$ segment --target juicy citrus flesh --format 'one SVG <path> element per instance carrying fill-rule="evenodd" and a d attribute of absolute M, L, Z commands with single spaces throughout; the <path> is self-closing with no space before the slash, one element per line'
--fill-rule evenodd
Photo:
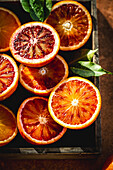
<path fill-rule="evenodd" d="M 48 64 L 42 67 L 36 68 L 28 67 L 21 64 L 19 68 L 20 76 L 20 81 L 23 86 L 28 90 L 36 94 L 45 95 L 49 95 L 50 91 L 62 80 L 68 77 L 68 65 L 65 60 L 61 56 L 57 55 L 56 56 L 49 64 Z"/>
<path fill-rule="evenodd" d="M 92 29 L 92 20 L 90 15 L 87 9 L 81 4 L 75 1 L 63 1 L 59 2 L 54 5 L 50 15 L 49 16 L 46 21 L 46 22 L 54 27 L 57 31 L 60 37 L 60 41 L 61 41 L 60 45 L 60 49 L 64 51 L 73 50 L 77 49 L 81 47 L 86 43 L 90 36 Z"/>
<path fill-rule="evenodd" d="M 101 98 L 99 90 L 93 85 L 90 81 L 83 78 L 77 77 L 71 77 L 58 84 L 55 88 L 50 95 L 49 102 L 49 110 L 51 115 L 55 121 L 65 127 L 73 129 L 81 129 L 86 127 L 92 124 L 96 119 L 99 113 L 101 106 Z"/>
<path fill-rule="evenodd" d="M 0 7 L 0 52 L 8 51 L 9 49 L 9 44 L 10 38 L 12 34 L 21 24 L 17 16 L 11 11 L 7 9 Z"/>
<path fill-rule="evenodd" d="M 47 24 L 46 24 L 39 22 L 30 22 L 19 27 L 13 34 L 10 41 L 10 49 L 15 59 L 21 63 L 22 63 L 29 66 L 35 67 L 42 66 L 46 64 L 52 60 L 58 52 L 59 50 L 60 41 L 59 36 L 54 28 L 53 28 Z"/>
<path fill-rule="evenodd" d="M 48 110 L 48 101 L 46 98 L 40 97 L 32 97 L 25 100 L 20 107 L 17 116 L 17 123 L 20 133 L 26 140 L 32 144 L 39 145 L 43 145 L 52 143 L 56 141 L 61 138 L 66 131 L 66 128 L 64 128 L 55 122 L 52 118 Z"/>
<path fill-rule="evenodd" d="M 15 61 L 9 56 L 5 54 L 0 54 L 0 100 L 3 100 L 10 96 L 16 89 L 18 85 L 18 68 Z"/>
<path fill-rule="evenodd" d="M 6 107 L 0 104 L 0 146 L 6 145 L 7 144 L 16 136 L 17 132 L 16 118 L 13 112 Z"/>

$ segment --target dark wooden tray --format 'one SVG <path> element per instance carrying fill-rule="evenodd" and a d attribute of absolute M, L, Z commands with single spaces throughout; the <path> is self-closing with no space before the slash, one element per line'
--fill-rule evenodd
<path fill-rule="evenodd" d="M 101 152 L 101 115 L 100 113 L 96 121 L 90 126 L 89 127 L 82 130 L 70 130 L 68 129 L 65 135 L 58 141 L 52 144 L 44 146 L 38 146 L 32 145 L 28 143 L 23 139 L 19 133 L 18 131 L 18 133 L 14 140 L 7 145 L 3 147 L 0 148 L 0 158 L 21 159 L 66 159 L 87 158 L 92 158 L 99 155 Z M 93 23 L 93 29 L 92 34 L 90 38 L 86 44 L 81 48 L 85 48 L 94 49 L 98 48 L 98 36 L 97 17 L 96 0 L 82 0 L 78 2 L 82 3 L 87 9 L 88 9 L 91 14 Z M 19 85 L 16 91 L 7 99 L 1 102 L 1 103 L 5 105 L 12 110 L 15 114 L 16 115 L 19 107 L 23 100 L 26 98 L 34 95 L 25 90 L 20 84 Z M 29 17 L 29 14 L 25 12 L 22 8 L 20 3 L 19 0 L 0 0 L 0 6 L 12 10 L 19 18 L 22 24 L 28 22 L 33 20 Z M 64 57 L 70 55 L 75 55 L 75 56 L 79 53 L 79 49 L 75 51 L 71 52 L 63 52 L 59 51 L 59 55 L 60 54 Z M 99 78 L 91 78 L 91 81 L 93 81 L 95 85 L 99 88 Z M 99 63 L 99 54 L 98 51 L 94 57 L 94 61 L 95 63 Z M 9 50 L 7 54 L 11 55 Z M 55 0 L 52 2 L 55 3 Z"/>

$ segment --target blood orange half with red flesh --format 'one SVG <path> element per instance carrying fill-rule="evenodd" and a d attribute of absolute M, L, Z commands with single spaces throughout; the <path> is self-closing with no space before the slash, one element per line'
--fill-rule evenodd
<path fill-rule="evenodd" d="M 13 33 L 21 24 L 18 17 L 11 11 L 8 9 L 1 7 L 0 8 L 0 52 L 4 52 L 9 50 L 9 44 L 10 38 Z"/>
<path fill-rule="evenodd" d="M 74 50 L 78 49 L 84 45 L 88 40 L 91 34 L 92 28 L 92 20 L 90 14 L 86 8 L 80 3 L 76 1 L 61 1 L 59 2 L 58 2 L 54 5 L 50 14 L 46 20 L 45 22 L 49 24 L 55 28 L 58 33 L 59 34 L 61 43 L 60 44 L 60 49 L 64 51 Z"/>
<path fill-rule="evenodd" d="M 20 133 L 25 140 L 32 144 L 37 145 L 44 145 L 53 143 L 60 139 L 64 134 L 66 132 L 66 128 L 63 127 L 56 123 L 51 116 L 48 110 L 48 99 L 41 97 L 32 97 L 30 98 L 29 98 L 24 101 L 23 102 L 19 108 L 17 115 L 17 123 Z"/>
<path fill-rule="evenodd" d="M 19 62 L 24 64 L 28 66 L 35 67 L 40 67 L 45 65 L 51 61 L 52 61 L 54 57 L 55 57 L 59 50 L 60 44 L 60 39 L 58 34 L 55 29 L 51 26 L 45 23 L 37 22 L 29 22 L 31 23 L 27 23 L 19 27 L 13 34 L 10 40 L 10 50 L 14 58 Z"/>
<path fill-rule="evenodd" d="M 68 128 L 73 129 L 82 129 L 87 127 L 93 123 L 96 119 L 99 114 L 101 106 L 101 98 L 100 93 L 96 86 L 93 83 L 86 79 L 79 77 L 71 77 L 59 83 L 53 90 L 50 95 L 49 99 L 49 103 L 48 105 L 50 113 L 54 120 L 61 125 Z"/>
<path fill-rule="evenodd" d="M 0 54 L 0 101 L 5 99 L 9 97 L 16 89 L 18 85 L 18 80 L 19 76 L 18 75 L 18 68 L 16 62 L 8 55 L 4 54 Z"/>
<path fill-rule="evenodd" d="M 17 127 L 16 118 L 13 112 L 5 106 L 0 104 L 0 146 L 6 145 L 7 144 L 13 140 L 17 134 Z"/>
<path fill-rule="evenodd" d="M 22 64 L 20 64 L 19 69 L 20 81 L 23 86 L 24 87 L 31 92 L 35 94 L 43 95 L 45 96 L 49 95 L 49 94 L 54 87 L 62 80 L 63 80 L 68 77 L 68 65 L 64 59 L 60 55 L 56 55 L 56 57 L 48 64 L 42 67 L 35 68 L 26 66 Z"/>

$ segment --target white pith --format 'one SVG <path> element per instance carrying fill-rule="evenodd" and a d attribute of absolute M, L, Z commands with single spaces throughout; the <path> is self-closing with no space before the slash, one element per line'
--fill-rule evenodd
<path fill-rule="evenodd" d="M 70 31 L 71 31 L 71 30 L 73 26 L 73 24 L 69 21 L 67 19 L 67 21 L 62 24 L 64 25 L 62 25 L 65 30 Z"/>
<path fill-rule="evenodd" d="M 40 115 L 39 118 L 40 125 L 41 124 L 46 124 L 47 122 L 47 118 L 44 117 Z"/>
<path fill-rule="evenodd" d="M 72 106 L 77 106 L 79 101 L 76 99 L 75 98 L 72 102 Z"/>
<path fill-rule="evenodd" d="M 41 75 L 46 75 L 47 73 L 47 68 L 46 67 L 42 67 L 42 69 L 41 67 L 39 71 Z"/>

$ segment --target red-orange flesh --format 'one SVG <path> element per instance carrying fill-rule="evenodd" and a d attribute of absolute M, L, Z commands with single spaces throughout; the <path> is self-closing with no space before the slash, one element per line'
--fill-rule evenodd
<path fill-rule="evenodd" d="M 49 111 L 48 110 L 48 100 L 44 98 L 34 97 L 33 101 L 32 98 L 28 101 L 26 98 L 27 103 L 26 101 L 25 105 L 20 106 L 20 108 L 18 112 L 17 121 L 19 130 L 22 136 L 29 142 L 33 144 L 38 145 L 48 144 L 52 143 L 56 141 L 62 137 L 66 130 L 66 129 L 61 126 L 54 121 L 50 115 Z"/>
<path fill-rule="evenodd" d="M 15 76 L 15 72 L 14 68 L 12 64 L 8 59 L 3 57 L 3 55 L 0 55 L 0 94 L 3 92 L 11 85 L 13 81 Z"/>

